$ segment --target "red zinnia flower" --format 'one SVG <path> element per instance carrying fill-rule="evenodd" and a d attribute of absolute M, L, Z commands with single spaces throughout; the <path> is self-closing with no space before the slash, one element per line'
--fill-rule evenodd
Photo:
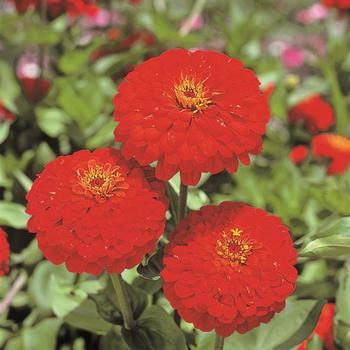
<path fill-rule="evenodd" d="M 35 181 L 27 197 L 28 202 L 27 211 L 32 216 L 28 224 L 28 230 L 36 235 L 40 247 L 46 258 L 55 264 L 65 263 L 68 270 L 73 272 L 99 274 L 104 269 L 111 273 L 120 272 L 135 265 L 141 261 L 144 254 L 154 250 L 156 242 L 163 232 L 165 221 L 165 213 L 167 205 L 164 195 L 164 184 L 154 179 L 154 170 L 149 167 L 142 168 L 134 161 L 125 161 L 118 150 L 104 148 L 91 152 L 87 150 L 80 151 L 68 156 L 62 156 L 49 163 Z"/>
<path fill-rule="evenodd" d="M 333 321 L 335 310 L 335 304 L 331 304 L 329 303 L 324 306 L 320 316 L 319 320 L 313 333 L 309 338 L 309 339 L 304 341 L 296 350 L 306 350 L 308 343 L 312 338 L 315 334 L 323 341 L 325 346 L 327 350 L 336 350 L 334 345 L 333 328 Z"/>
<path fill-rule="evenodd" d="M 6 108 L 1 100 L 0 101 L 0 122 L 6 121 L 8 122 L 12 122 L 16 120 L 16 116 Z"/>
<path fill-rule="evenodd" d="M 331 163 L 327 170 L 328 175 L 332 175 L 336 174 L 340 175 L 346 172 L 348 167 L 350 163 L 350 139 L 336 134 L 322 134 L 313 137 L 312 142 L 312 151 L 314 156 L 319 157 L 324 157 L 330 159 Z"/>
<path fill-rule="evenodd" d="M 0 276 L 6 275 L 9 269 L 9 262 L 10 250 L 8 242 L 6 237 L 6 233 L 0 228 Z"/>
<path fill-rule="evenodd" d="M 299 145 L 292 148 L 289 154 L 289 158 L 291 159 L 293 163 L 297 165 L 301 163 L 305 160 L 308 155 L 308 149 L 306 146 L 302 145 Z"/>
<path fill-rule="evenodd" d="M 323 0 L 323 4 L 328 7 L 332 7 L 337 8 L 343 10 L 350 9 L 350 0 Z"/>
<path fill-rule="evenodd" d="M 324 101 L 320 95 L 316 94 L 311 96 L 300 102 L 290 110 L 288 114 L 289 118 L 292 123 L 296 123 L 300 121 L 304 122 L 305 126 L 309 132 L 321 131 L 329 129 L 335 123 L 335 119 L 332 107 L 328 103 Z"/>
<path fill-rule="evenodd" d="M 297 258 L 297 254 L 287 228 L 279 218 L 267 214 L 264 210 L 251 207 L 241 203 L 225 202 L 217 206 L 204 206 L 197 212 L 192 212 L 182 221 L 171 235 L 170 244 L 166 247 L 164 261 L 165 268 L 161 273 L 164 283 L 164 293 L 172 305 L 187 322 L 193 323 L 195 327 L 203 331 L 215 330 L 220 336 L 228 336 L 234 332 L 244 333 L 260 324 L 269 322 L 275 313 L 279 312 L 285 307 L 285 299 L 294 291 L 297 272 L 293 266 Z"/>
<path fill-rule="evenodd" d="M 126 81 L 121 84 L 115 99 L 115 116 L 119 124 L 115 131 L 116 141 L 123 142 L 122 153 L 128 158 L 134 157 L 142 164 L 148 164 L 157 160 L 156 177 L 167 180 L 180 170 L 182 183 L 189 185 L 196 185 L 202 172 L 217 173 L 225 169 L 232 173 L 237 170 L 238 160 L 246 164 L 250 163 L 249 154 L 259 154 L 262 148 L 262 137 L 270 115 L 266 98 L 259 88 L 259 82 L 253 72 L 244 68 L 240 61 L 214 51 L 191 51 L 183 49 L 172 49 L 155 58 L 150 59 L 137 67 L 126 76 Z"/>
<path fill-rule="evenodd" d="M 23 91 L 24 94 L 29 103 L 37 103 L 47 95 L 51 87 L 51 83 L 49 80 L 40 78 L 21 78 L 20 81 Z"/>

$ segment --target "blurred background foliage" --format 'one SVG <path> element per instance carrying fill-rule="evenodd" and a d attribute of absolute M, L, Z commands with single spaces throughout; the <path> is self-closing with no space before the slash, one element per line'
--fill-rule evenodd
<path fill-rule="evenodd" d="M 5 298 L 16 283 L 20 285 L 10 306 L 0 312 L 0 348 L 7 350 L 25 350 L 142 349 L 133 335 L 114 327 L 121 324 L 120 312 L 109 296 L 106 275 L 96 279 L 86 275 L 77 276 L 67 272 L 63 266 L 54 266 L 43 259 L 32 236 L 26 232 L 25 196 L 36 174 L 42 170 L 43 165 L 57 156 L 85 148 L 91 149 L 114 145 L 113 98 L 119 83 L 135 65 L 172 47 L 213 49 L 241 59 L 258 74 L 264 90 L 271 83 L 276 87 L 270 100 L 272 113 L 262 154 L 254 158 L 252 167 L 241 166 L 236 174 L 204 175 L 198 187 L 189 189 L 188 207 L 193 211 L 208 203 L 218 203 L 224 200 L 242 201 L 265 209 L 281 217 L 289 227 L 300 251 L 298 286 L 285 311 L 272 322 L 244 335 L 233 335 L 226 343 L 225 349 L 292 349 L 311 333 L 324 301 L 336 302 L 335 333 L 338 349 L 350 349 L 350 264 L 346 263 L 350 252 L 350 171 L 341 176 L 327 177 L 325 164 L 310 157 L 300 166 L 295 165 L 287 155 L 295 144 L 310 144 L 311 136 L 302 127 L 289 125 L 287 114 L 290 107 L 309 95 L 320 92 L 333 106 L 337 119 L 334 130 L 343 135 L 348 135 L 350 84 L 349 17 L 332 10 L 322 20 L 306 24 L 296 18 L 297 12 L 314 4 L 313 0 L 290 1 L 286 0 L 199 0 L 195 1 L 145 0 L 137 4 L 123 0 L 100 1 L 101 12 L 97 18 L 71 17 L 63 14 L 53 19 L 32 10 L 19 16 L 9 1 L 1 0 L 0 7 L 0 102 L 14 117 L 0 119 L 0 224 L 7 231 L 12 251 L 10 275 L 0 278 L 0 298 Z M 157 278 L 161 262 L 161 250 L 135 269 L 123 273 L 131 292 L 134 313 L 141 317 L 143 330 L 153 341 L 151 349 L 212 349 L 213 335 L 194 331 L 191 325 L 181 322 L 181 332 L 169 315 L 173 311 L 161 292 L 161 282 Z M 303 63 L 295 65 L 288 63 L 283 51 L 290 47 L 297 48 L 303 55 Z M 169 339 L 166 343 L 146 325 L 152 318 L 158 333 Z M 172 195 L 176 197 L 179 181 L 177 177 L 170 181 Z M 307 349 L 323 349 L 323 343 L 314 341 Z M 169 230 L 173 224 L 169 213 Z"/>

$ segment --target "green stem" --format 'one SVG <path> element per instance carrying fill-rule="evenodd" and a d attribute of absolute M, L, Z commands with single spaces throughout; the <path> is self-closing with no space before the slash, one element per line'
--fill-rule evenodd
<path fill-rule="evenodd" d="M 116 293 L 117 301 L 120 307 L 124 322 L 124 327 L 127 329 L 131 329 L 135 327 L 135 322 L 129 300 L 126 288 L 125 287 L 125 283 L 122 278 L 121 274 L 112 273 L 114 274 L 110 274 L 110 277 Z"/>
<path fill-rule="evenodd" d="M 175 219 L 177 225 L 184 217 L 185 217 L 187 209 L 187 202 L 188 188 L 187 186 L 180 183 L 180 188 L 178 202 L 178 211 L 177 215 Z M 175 323 L 179 326 L 181 322 L 181 318 L 177 311 L 178 310 L 174 310 L 174 319 Z"/>
<path fill-rule="evenodd" d="M 179 197 L 178 214 L 178 223 L 185 217 L 186 213 L 187 205 L 187 200 L 188 188 L 185 184 L 184 186 L 181 182 L 180 187 Z"/>
<path fill-rule="evenodd" d="M 224 344 L 225 338 L 217 334 L 216 335 L 214 349 L 215 350 L 223 350 L 224 348 Z"/>
<path fill-rule="evenodd" d="M 330 87 L 331 93 L 332 103 L 335 110 L 336 118 L 336 132 L 342 135 L 346 135 L 347 131 L 348 123 L 348 114 L 346 101 L 341 89 L 338 79 L 334 64 L 333 62 L 329 62 L 321 61 L 320 66 L 327 81 Z"/>

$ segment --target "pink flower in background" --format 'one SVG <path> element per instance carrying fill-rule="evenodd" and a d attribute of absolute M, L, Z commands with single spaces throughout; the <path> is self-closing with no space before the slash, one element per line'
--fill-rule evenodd
<path fill-rule="evenodd" d="M 199 14 L 200 15 L 198 15 L 194 17 L 189 17 L 183 20 L 181 24 L 180 32 L 184 31 L 185 29 L 183 28 L 186 28 L 187 31 L 196 31 L 200 30 L 204 25 L 204 21 L 203 16 Z"/>
<path fill-rule="evenodd" d="M 40 67 L 37 62 L 37 58 L 34 56 L 30 54 L 24 54 L 19 60 L 16 69 L 17 76 L 19 79 L 26 78 L 36 78 L 40 76 Z"/>
<path fill-rule="evenodd" d="M 287 46 L 282 52 L 282 57 L 281 55 L 282 61 L 283 63 L 286 68 L 297 68 L 303 65 L 305 60 L 305 54 L 303 49 L 293 46 Z"/>
<path fill-rule="evenodd" d="M 98 8 L 96 14 L 95 14 L 91 16 L 83 17 L 81 22 L 83 27 L 87 28 L 98 27 L 104 28 L 105 27 L 109 25 L 111 21 L 111 16 L 110 12 L 104 9 Z"/>
<path fill-rule="evenodd" d="M 305 24 L 310 24 L 316 22 L 325 18 L 328 12 L 327 8 L 321 4 L 317 3 L 296 13 L 296 20 L 301 23 L 307 25 Z"/>

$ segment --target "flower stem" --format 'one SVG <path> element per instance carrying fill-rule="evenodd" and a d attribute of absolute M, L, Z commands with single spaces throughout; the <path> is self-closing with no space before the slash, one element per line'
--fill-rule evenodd
<path fill-rule="evenodd" d="M 224 348 L 224 344 L 225 338 L 217 334 L 216 335 L 214 349 L 215 350 L 223 350 Z"/>
<path fill-rule="evenodd" d="M 180 187 L 178 203 L 178 214 L 176 218 L 176 224 L 177 224 L 184 218 L 186 214 L 187 204 L 187 200 L 188 188 L 187 186 L 180 183 Z M 178 310 L 174 310 L 174 319 L 175 323 L 179 326 L 181 322 L 181 318 L 177 311 Z"/>
<path fill-rule="evenodd" d="M 181 182 L 180 187 L 179 197 L 178 212 L 178 223 L 184 218 L 186 214 L 187 202 L 188 187 L 185 184 L 184 186 Z"/>
<path fill-rule="evenodd" d="M 128 296 L 127 291 L 125 287 L 125 283 L 122 278 L 121 274 L 120 274 L 112 273 L 114 274 L 110 274 L 110 277 L 116 293 L 117 301 L 120 307 L 124 322 L 124 326 L 126 329 L 130 329 L 134 328 L 135 324 L 135 320 L 134 320 L 131 307 Z"/>

